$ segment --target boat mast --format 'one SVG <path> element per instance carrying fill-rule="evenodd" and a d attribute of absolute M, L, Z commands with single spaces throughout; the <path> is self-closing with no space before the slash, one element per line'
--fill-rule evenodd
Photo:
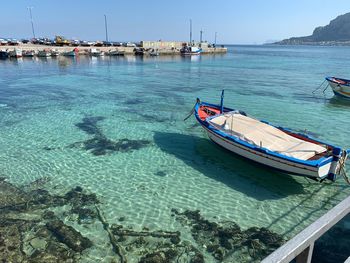
<path fill-rule="evenodd" d="M 192 19 L 190 19 L 190 45 L 192 45 Z"/>
<path fill-rule="evenodd" d="M 105 30 L 106 38 L 106 42 L 108 42 L 108 35 L 107 24 L 107 20 L 106 15 L 104 15 L 105 21 Z"/>
<path fill-rule="evenodd" d="M 33 7 L 27 7 L 28 11 L 29 9 L 31 24 L 33 36 L 33 38 L 35 38 L 35 34 L 33 22 L 32 13 L 31 11 Z"/>
<path fill-rule="evenodd" d="M 215 37 L 214 44 L 216 47 L 217 36 L 217 32 L 215 32 Z"/>
<path fill-rule="evenodd" d="M 224 90 L 222 90 L 221 96 L 220 109 L 220 113 L 223 113 L 224 111 L 223 101 L 224 99 Z"/>
<path fill-rule="evenodd" d="M 200 33 L 200 43 L 202 43 L 202 39 L 203 31 L 201 28 Z"/>

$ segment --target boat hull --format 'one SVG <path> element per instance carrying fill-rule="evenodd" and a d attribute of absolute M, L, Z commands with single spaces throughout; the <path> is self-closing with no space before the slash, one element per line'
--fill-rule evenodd
<path fill-rule="evenodd" d="M 339 79 L 332 77 L 328 77 L 325 79 L 329 82 L 328 83 L 332 89 L 333 93 L 336 95 L 341 97 L 350 99 L 350 81 L 345 79 Z"/>
<path fill-rule="evenodd" d="M 72 57 L 76 56 L 76 52 L 74 51 L 70 51 L 62 53 L 63 56 L 68 56 Z"/>
<path fill-rule="evenodd" d="M 206 131 L 209 138 L 215 143 L 231 152 L 247 159 L 251 160 L 255 162 L 269 167 L 283 172 L 307 177 L 317 179 L 322 179 L 326 177 L 329 173 L 331 162 L 319 168 L 305 165 L 298 164 L 277 158 L 248 148 L 241 145 L 228 140 L 211 131 L 204 126 L 202 126 Z"/>

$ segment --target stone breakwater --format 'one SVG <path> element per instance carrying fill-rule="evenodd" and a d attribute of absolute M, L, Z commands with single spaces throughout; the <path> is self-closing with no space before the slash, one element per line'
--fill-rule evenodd
<path fill-rule="evenodd" d="M 55 50 L 61 53 L 70 51 L 76 48 L 78 49 L 78 55 L 88 55 L 91 49 L 98 49 L 103 52 L 107 52 L 111 50 L 117 50 L 127 55 L 134 55 L 135 47 L 114 46 L 106 47 L 105 46 L 101 47 L 89 46 L 91 47 L 80 46 L 76 47 L 72 46 L 51 46 L 43 45 L 25 44 L 21 44 L 16 46 L 0 46 L 0 50 L 14 50 L 15 48 L 20 49 L 23 51 L 30 51 L 51 50 Z M 217 48 L 209 47 L 204 47 L 202 53 L 203 54 L 222 54 L 227 53 L 227 48 L 223 47 L 215 47 Z M 180 48 L 160 48 L 156 51 L 161 55 L 180 55 Z M 144 55 L 148 55 L 147 51 Z"/>

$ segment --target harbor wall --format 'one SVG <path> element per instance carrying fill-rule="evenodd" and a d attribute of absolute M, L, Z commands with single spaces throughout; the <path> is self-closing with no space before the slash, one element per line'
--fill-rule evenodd
<path fill-rule="evenodd" d="M 125 52 L 126 55 L 133 55 L 135 47 L 122 47 L 124 46 L 117 47 L 113 46 L 109 47 L 84 47 L 80 46 L 76 47 L 70 46 L 52 46 L 32 44 L 22 44 L 15 46 L 0 46 L 0 50 L 12 50 L 16 48 L 24 50 L 32 50 L 37 51 L 46 49 L 51 50 L 56 50 L 59 52 L 65 52 L 73 50 L 74 48 L 78 48 L 80 55 L 87 55 L 92 48 L 98 49 L 105 52 L 111 50 L 116 50 Z M 159 55 L 180 55 L 181 45 L 179 48 L 177 45 L 182 42 L 165 42 L 168 43 L 162 46 L 163 47 L 159 46 L 158 50 Z M 202 54 L 222 54 L 227 52 L 227 48 L 219 47 L 214 48 L 212 47 L 202 47 L 203 51 Z M 174 48 L 171 43 L 176 44 Z M 148 46 L 152 43 L 147 43 Z M 146 42 L 152 42 L 151 40 Z"/>

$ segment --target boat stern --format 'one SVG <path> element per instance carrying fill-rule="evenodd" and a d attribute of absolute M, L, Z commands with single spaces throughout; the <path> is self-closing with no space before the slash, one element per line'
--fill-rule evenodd
<path fill-rule="evenodd" d="M 350 149 L 346 150 L 344 150 L 338 147 L 335 147 L 332 152 L 333 159 L 332 160 L 328 175 L 327 174 L 327 179 L 331 180 L 332 181 L 336 181 L 337 175 L 338 175 L 346 170 L 344 170 L 345 163 L 350 152 Z"/>

